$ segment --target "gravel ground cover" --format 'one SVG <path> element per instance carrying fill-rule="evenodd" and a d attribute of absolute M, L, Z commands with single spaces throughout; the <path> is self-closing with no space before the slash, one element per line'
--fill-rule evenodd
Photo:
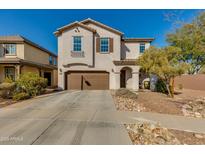
<path fill-rule="evenodd" d="M 124 111 L 129 111 L 148 112 L 152 112 L 165 114 L 169 114 L 185 116 L 192 117 L 201 118 L 205 118 L 205 93 L 204 91 L 204 96 L 201 92 L 198 96 L 196 94 L 192 96 L 190 96 L 190 94 L 188 90 L 187 90 L 182 94 L 178 94 L 174 97 L 176 98 L 171 98 L 167 97 L 167 95 L 160 93 L 148 91 L 139 91 L 138 93 L 130 92 L 125 92 L 129 90 L 123 89 L 122 89 L 118 92 L 119 91 L 112 92 L 115 103 L 117 110 Z M 185 97 L 187 93 L 189 96 Z"/>
<path fill-rule="evenodd" d="M 157 113 L 178 115 L 192 117 L 201 118 L 205 118 L 205 97 L 202 92 L 198 93 L 195 91 L 193 96 L 190 95 L 193 90 L 185 90 L 183 94 L 179 93 L 176 95 L 174 99 L 170 98 L 163 94 L 149 91 L 141 91 L 136 93 L 125 89 L 119 89 L 121 90 L 111 92 L 114 99 L 115 105 L 117 110 L 124 111 L 148 112 L 153 112 Z M 145 123 L 141 122 L 136 124 L 125 124 L 125 128 L 126 128 L 131 139 L 134 144 L 158 144 L 162 145 L 165 144 L 189 144 L 193 145 L 200 144 L 205 144 L 205 134 L 197 134 L 190 132 L 174 130 L 161 127 L 159 124 L 155 124 Z"/>

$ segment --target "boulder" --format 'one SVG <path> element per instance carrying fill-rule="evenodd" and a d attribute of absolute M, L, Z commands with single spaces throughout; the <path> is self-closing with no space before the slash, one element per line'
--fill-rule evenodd
<path fill-rule="evenodd" d="M 195 137 L 199 139 L 203 139 L 205 136 L 202 134 L 194 134 Z"/>
<path fill-rule="evenodd" d="M 190 101 L 186 104 L 183 105 L 181 111 L 182 109 L 182 111 L 185 116 L 189 116 L 199 118 L 205 118 L 205 99 L 203 98 L 198 98 L 198 99 L 191 101 Z"/>
<path fill-rule="evenodd" d="M 126 127 L 129 132 L 130 135 L 135 144 L 159 144 L 163 145 L 168 144 L 180 144 L 180 141 L 166 128 L 161 127 L 159 124 L 155 124 L 142 122 L 143 123 L 138 122 L 140 123 L 132 124 L 131 124 Z"/>

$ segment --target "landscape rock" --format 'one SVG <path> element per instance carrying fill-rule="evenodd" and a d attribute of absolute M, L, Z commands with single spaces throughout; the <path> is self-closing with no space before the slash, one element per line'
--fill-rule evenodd
<path fill-rule="evenodd" d="M 200 134 L 194 134 L 195 137 L 199 139 L 201 139 L 205 137 L 204 135 Z"/>
<path fill-rule="evenodd" d="M 182 107 L 186 109 L 192 109 L 192 107 L 190 105 L 186 104 Z"/>
<path fill-rule="evenodd" d="M 195 117 L 201 118 L 202 116 L 199 112 L 195 112 Z"/>
<path fill-rule="evenodd" d="M 135 123 L 137 124 L 132 124 L 126 125 L 126 127 L 131 138 L 134 144 L 158 144 L 162 145 L 177 144 L 181 144 L 179 140 L 166 128 L 161 127 L 159 124 L 143 123 Z"/>
<path fill-rule="evenodd" d="M 205 118 L 205 98 L 198 98 L 198 99 L 191 101 L 190 101 L 186 104 L 183 105 L 181 111 L 182 109 L 182 111 L 185 117 L 186 116 L 187 116 L 199 118 Z"/>
<path fill-rule="evenodd" d="M 116 98 L 115 96 L 116 102 L 116 106 L 118 110 L 127 111 L 134 111 L 141 112 L 145 110 L 145 109 L 141 104 L 137 103 L 138 102 L 134 99 L 123 97 L 117 96 Z"/>

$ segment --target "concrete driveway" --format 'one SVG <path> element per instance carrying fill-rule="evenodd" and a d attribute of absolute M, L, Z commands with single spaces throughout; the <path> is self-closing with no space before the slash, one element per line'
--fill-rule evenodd
<path fill-rule="evenodd" d="M 102 117 L 106 117 L 106 113 L 115 112 L 114 103 L 109 91 L 67 91 L 62 93 L 56 94 L 49 96 L 29 100 L 0 109 L 0 144 L 131 144 L 129 137 L 123 125 L 114 121 L 110 121 Z"/>

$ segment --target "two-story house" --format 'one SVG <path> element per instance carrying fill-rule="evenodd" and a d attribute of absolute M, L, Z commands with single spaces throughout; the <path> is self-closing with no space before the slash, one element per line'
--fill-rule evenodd
<path fill-rule="evenodd" d="M 3 82 L 6 77 L 13 78 L 11 79 L 16 80 L 18 78 L 20 74 L 27 72 L 34 72 L 40 74 L 41 77 L 47 78 L 48 82 L 48 86 L 57 86 L 57 56 L 51 52 L 44 48 L 21 36 L 17 35 L 18 36 L 0 36 L 0 83 Z"/>
<path fill-rule="evenodd" d="M 104 89 L 112 89 L 127 88 L 135 90 L 139 90 L 139 71 L 140 67 L 136 65 L 136 59 L 143 53 L 145 49 L 149 48 L 150 44 L 153 40 L 153 38 L 124 38 L 123 33 L 113 28 L 96 21 L 88 18 L 88 19 L 81 21 L 72 23 L 58 29 L 54 33 L 58 39 L 58 86 L 63 89 L 97 89 L 95 90 Z"/>

